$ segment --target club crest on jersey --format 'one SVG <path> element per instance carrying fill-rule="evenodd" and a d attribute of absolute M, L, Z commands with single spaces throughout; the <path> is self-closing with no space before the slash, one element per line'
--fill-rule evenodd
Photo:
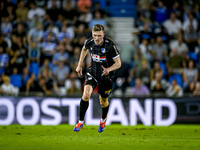
<path fill-rule="evenodd" d="M 101 49 L 102 53 L 105 53 L 105 51 L 106 53 L 105 48 L 103 48 Z"/>
<path fill-rule="evenodd" d="M 88 77 L 88 80 L 92 80 L 92 77 Z"/>

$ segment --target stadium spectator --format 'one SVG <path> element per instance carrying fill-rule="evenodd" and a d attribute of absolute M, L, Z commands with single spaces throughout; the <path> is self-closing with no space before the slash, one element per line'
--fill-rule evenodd
<path fill-rule="evenodd" d="M 65 19 L 63 15 L 61 13 L 60 15 L 59 13 L 58 18 L 55 22 L 55 26 L 57 27 L 60 32 L 63 25 L 64 19 Z"/>
<path fill-rule="evenodd" d="M 150 24 L 152 24 L 152 16 L 151 5 L 149 1 L 145 1 L 145 3 L 143 7 L 142 5 L 139 7 L 142 7 L 140 11 L 139 12 L 139 16 L 138 14 L 139 18 L 139 24 L 137 25 L 142 26 L 147 23 Z"/>
<path fill-rule="evenodd" d="M 74 48 L 72 57 L 71 55 L 69 59 L 70 68 L 74 71 L 76 70 L 76 67 L 78 63 L 80 55 L 80 51 L 81 51 L 80 47 L 77 46 L 75 47 Z"/>
<path fill-rule="evenodd" d="M 0 46 L 0 68 L 4 68 L 3 69 L 5 71 L 4 69 L 8 67 L 9 65 L 9 55 L 8 54 L 4 52 L 4 50 L 2 46 Z M 1 69 L 1 70 L 2 70 L 2 69 Z"/>
<path fill-rule="evenodd" d="M 26 84 L 29 78 L 29 72 L 28 67 L 24 67 L 23 70 L 21 77 L 22 83 L 21 91 L 26 91 Z"/>
<path fill-rule="evenodd" d="M 53 56 L 54 55 L 57 44 L 54 42 L 52 42 L 52 38 L 51 34 L 48 34 L 47 37 L 47 41 L 43 42 L 41 46 L 42 50 L 42 59 L 41 57 L 43 63 L 43 61 L 46 57 L 47 58 L 51 61 Z"/>
<path fill-rule="evenodd" d="M 13 29 L 15 30 L 17 28 L 18 24 L 22 24 L 25 31 L 28 32 L 28 30 L 29 30 L 27 21 L 22 20 L 21 16 L 16 16 L 16 19 L 12 22 L 13 24 Z"/>
<path fill-rule="evenodd" d="M 0 17 L 2 18 L 8 15 L 6 10 L 6 6 L 4 1 L 0 1 L 0 12 L 1 10 Z"/>
<path fill-rule="evenodd" d="M 50 17 L 53 22 L 55 22 L 58 18 L 58 16 L 61 12 L 60 8 L 59 10 L 57 6 L 57 1 L 55 0 L 50 0 L 52 1 L 48 1 L 53 3 L 50 4 L 52 4 L 51 8 L 48 8 L 46 12 Z"/>
<path fill-rule="evenodd" d="M 11 21 L 12 22 L 15 18 L 16 17 L 15 10 L 15 5 L 12 4 L 12 2 L 7 2 L 6 5 L 6 12 L 5 16 L 8 17 L 9 21 Z"/>
<path fill-rule="evenodd" d="M 183 42 L 183 38 L 182 35 L 178 35 L 177 40 L 176 40 L 172 42 L 171 42 L 170 46 L 171 50 L 176 49 L 179 56 L 182 56 L 186 55 L 187 51 L 188 53 L 188 48 L 185 42 Z"/>
<path fill-rule="evenodd" d="M 57 36 L 55 36 L 59 33 L 59 29 L 55 26 L 53 22 L 51 22 L 48 26 L 46 30 L 43 35 L 43 40 L 47 40 L 47 37 L 50 33 L 51 35 L 51 40 L 54 42 L 58 41 L 57 40 Z"/>
<path fill-rule="evenodd" d="M 95 18 L 91 20 L 89 24 L 89 28 L 92 29 L 92 27 L 96 24 L 100 24 L 104 26 L 105 28 L 106 26 L 106 20 L 102 18 L 101 13 L 97 11 L 96 13 L 95 11 L 94 17 Z"/>
<path fill-rule="evenodd" d="M 154 31 L 154 36 L 157 38 L 159 35 L 161 37 L 163 42 L 167 44 L 169 43 L 170 38 L 169 34 L 168 34 L 166 29 L 165 29 L 163 25 L 159 27 L 157 27 Z"/>
<path fill-rule="evenodd" d="M 145 60 L 142 61 L 142 66 L 140 71 L 139 69 L 139 76 L 142 82 L 143 83 L 147 86 L 149 87 L 150 83 L 150 70 L 148 64 L 149 63 Z"/>
<path fill-rule="evenodd" d="M 122 91 L 125 91 L 127 84 L 127 82 L 131 82 L 133 77 L 129 75 L 130 70 L 131 68 L 131 64 L 133 60 L 135 55 L 136 55 L 136 50 L 135 41 L 131 41 L 131 43 L 129 44 L 123 45 L 120 49 L 120 57 L 122 62 L 121 69 L 120 67 L 117 71 L 116 69 L 116 78 L 120 77 L 121 79 L 125 84 L 123 84 L 121 88 L 122 88 Z M 115 88 L 117 88 L 116 86 Z"/>
<path fill-rule="evenodd" d="M 10 80 L 9 76 L 4 76 L 3 78 L 3 82 L 4 82 L 1 86 L 1 91 L 3 95 L 13 95 L 17 96 L 19 92 L 19 89 L 18 88 L 13 86 L 10 82 Z"/>
<path fill-rule="evenodd" d="M 57 50 L 58 48 L 58 52 L 56 52 L 53 56 L 52 62 L 54 66 L 57 66 L 59 64 L 60 58 L 63 58 L 64 60 L 63 59 L 64 63 L 68 63 L 69 57 L 69 55 L 65 50 L 64 44 L 61 43 L 59 44 Z"/>
<path fill-rule="evenodd" d="M 26 89 L 26 94 L 27 96 L 31 94 L 28 92 L 44 92 L 42 88 L 40 80 L 37 80 L 37 79 L 34 73 L 32 73 L 26 83 L 26 87 L 25 91 Z"/>
<path fill-rule="evenodd" d="M 184 69 L 183 74 L 183 82 L 184 80 L 183 87 L 184 91 L 189 90 L 189 91 L 193 91 L 194 89 L 195 83 L 197 82 L 198 76 L 198 71 L 194 66 L 194 61 L 192 60 L 191 59 L 188 63 L 188 68 Z"/>
<path fill-rule="evenodd" d="M 153 46 L 151 52 L 154 58 L 154 60 L 161 62 L 166 62 L 168 58 L 167 52 L 168 53 L 167 45 L 164 43 L 163 42 L 162 38 L 163 37 L 159 36 L 156 38 L 156 42 Z"/>
<path fill-rule="evenodd" d="M 170 16 L 170 18 L 166 20 L 163 24 L 164 27 L 166 28 L 167 32 L 171 37 L 175 37 L 178 33 L 181 33 L 182 25 L 181 21 L 178 19 L 176 17 L 175 13 L 171 13 Z"/>
<path fill-rule="evenodd" d="M 25 5 L 25 1 L 24 0 L 20 0 L 18 3 L 16 11 L 16 15 L 19 16 L 21 16 L 21 19 L 25 21 L 27 20 L 28 10 L 28 9 Z"/>
<path fill-rule="evenodd" d="M 74 25 L 76 24 L 79 14 L 75 8 L 74 10 L 74 5 L 72 0 L 68 0 L 63 4 L 63 8 L 61 12 L 61 13 L 65 18 L 66 19 L 69 21 L 69 24 Z"/>
<path fill-rule="evenodd" d="M 33 19 L 29 21 L 28 21 L 27 25 L 28 23 L 28 28 L 31 29 L 36 27 L 38 23 L 41 23 L 41 21 L 39 21 L 38 15 L 35 15 Z"/>
<path fill-rule="evenodd" d="M 91 0 L 78 0 L 77 3 L 78 11 L 83 12 L 85 12 L 86 9 L 91 7 L 92 5 L 92 4 Z"/>
<path fill-rule="evenodd" d="M 178 97 L 183 96 L 183 92 L 182 88 L 178 85 L 176 80 L 174 79 L 173 79 L 171 84 L 166 91 L 167 96 L 171 96 L 169 97 L 174 96 Z"/>
<path fill-rule="evenodd" d="M 169 59 L 167 63 L 167 67 L 169 76 L 174 73 L 177 74 L 182 74 L 183 70 L 183 67 L 187 66 L 186 65 L 184 60 L 182 56 L 179 56 L 176 49 L 173 49 L 172 51 L 172 55 Z"/>
<path fill-rule="evenodd" d="M 84 12 L 80 14 L 79 18 L 78 19 L 79 21 L 86 24 L 86 25 L 90 23 L 89 22 L 92 20 L 93 16 L 92 13 L 91 13 L 89 8 L 86 8 Z"/>
<path fill-rule="evenodd" d="M 76 72 L 71 72 L 69 77 L 65 82 L 65 88 L 67 92 L 68 95 L 68 92 L 73 93 L 74 92 L 78 94 L 81 94 L 79 93 L 81 90 L 82 85 L 81 87 L 81 82 L 77 77 L 77 76 Z"/>
<path fill-rule="evenodd" d="M 168 15 L 167 9 L 164 5 L 162 1 L 158 1 L 158 7 L 154 7 L 155 15 L 155 22 L 161 25 L 162 23 L 163 25 L 163 22 L 167 19 Z"/>
<path fill-rule="evenodd" d="M 7 70 L 9 74 L 9 70 L 11 74 L 11 72 L 14 67 L 18 68 L 18 70 L 21 74 L 23 67 L 25 67 L 27 64 L 27 51 L 25 47 L 24 47 L 20 38 L 15 36 L 15 37 L 13 36 L 12 50 L 11 48 L 10 53 L 10 60 L 9 69 Z"/>
<path fill-rule="evenodd" d="M 147 39 L 150 43 L 151 37 L 152 39 L 154 35 L 153 34 L 152 30 L 149 25 L 150 24 L 146 23 L 144 25 L 140 30 L 140 32 L 138 32 L 134 33 L 136 32 L 132 33 L 137 35 L 138 33 L 139 37 L 139 42 L 141 43 L 143 39 Z"/>
<path fill-rule="evenodd" d="M 63 38 L 71 39 L 72 37 L 72 36 L 67 30 L 66 25 L 63 25 L 61 29 L 61 32 L 58 33 L 57 36 L 58 41 L 60 42 L 64 39 Z"/>
<path fill-rule="evenodd" d="M 55 6 L 58 10 L 60 8 L 62 3 L 61 2 L 60 0 L 48 0 L 47 5 L 47 9 L 50 9 L 54 7 Z"/>
<path fill-rule="evenodd" d="M 200 83 L 199 82 L 195 84 L 195 88 L 193 92 L 193 95 L 200 96 Z"/>
<path fill-rule="evenodd" d="M 195 15 L 198 21 L 199 19 L 200 21 L 200 9 L 199 4 L 195 4 L 194 9 L 195 10 L 193 10 Z"/>
<path fill-rule="evenodd" d="M 1 31 L 5 36 L 6 37 L 10 38 L 10 35 L 12 31 L 13 27 L 11 22 L 10 22 L 8 17 L 4 18 L 6 19 L 1 23 Z"/>
<path fill-rule="evenodd" d="M 136 96 L 148 96 L 150 93 L 148 87 L 146 87 L 146 86 L 142 84 L 141 80 L 138 78 L 136 78 L 135 83 L 135 87 L 133 87 L 132 92 L 133 95 Z"/>
<path fill-rule="evenodd" d="M 149 50 L 148 44 L 148 40 L 147 39 L 143 39 L 141 43 L 140 42 L 139 47 L 141 51 L 141 53 L 145 55 L 145 53 L 146 55 Z"/>
<path fill-rule="evenodd" d="M 151 69 L 150 76 L 150 81 L 153 81 L 154 80 L 157 73 L 159 73 L 159 74 L 161 77 L 162 79 L 164 72 L 162 68 L 161 68 L 159 63 L 160 62 L 156 61 L 154 63 L 154 68 Z"/>
<path fill-rule="evenodd" d="M 36 45 L 39 45 L 43 36 L 43 32 L 44 33 L 42 28 L 42 24 L 40 23 L 39 22 L 36 26 L 36 28 L 31 29 L 28 34 L 28 38 L 27 41 L 28 39 L 28 44 L 32 44 L 30 43 L 35 42 L 38 44 Z"/>
<path fill-rule="evenodd" d="M 40 61 L 40 58 L 41 54 L 40 47 L 35 44 L 37 43 L 33 42 L 29 45 L 28 50 L 28 57 L 31 59 L 29 60 L 36 61 L 38 62 L 39 65 Z"/>
<path fill-rule="evenodd" d="M 137 53 L 134 57 L 134 64 L 133 68 L 130 69 L 130 73 L 128 79 L 129 82 L 132 82 L 133 80 L 133 78 L 139 78 L 139 72 L 142 68 L 142 62 L 147 60 L 146 59 L 146 58 L 144 54 L 142 54 L 140 49 L 138 47 L 137 49 Z"/>
<path fill-rule="evenodd" d="M 70 70 L 69 66 L 65 65 L 64 62 L 65 58 L 64 57 L 60 57 L 59 59 L 59 63 L 58 66 L 55 67 L 54 70 L 53 74 L 54 76 L 58 86 L 64 86 L 64 83 L 67 78 L 69 78 Z"/>
<path fill-rule="evenodd" d="M 28 12 L 28 19 L 30 20 L 34 19 L 34 16 L 37 15 L 38 16 L 40 21 L 42 21 L 43 17 L 46 13 L 44 9 L 36 6 L 36 4 L 32 1 L 30 4 L 30 8 Z"/>
<path fill-rule="evenodd" d="M 178 1 L 174 1 L 173 5 L 172 6 L 169 10 L 169 14 L 173 13 L 177 16 L 175 17 L 179 19 L 181 18 L 181 12 L 180 8 L 181 4 L 180 5 Z"/>
<path fill-rule="evenodd" d="M 39 80 L 39 86 L 43 91 L 45 94 L 46 95 L 54 95 L 52 94 L 57 95 L 58 93 L 58 88 L 57 83 L 50 70 L 48 73 L 48 71 L 44 69 L 42 72 L 42 75 L 40 79 Z"/>
<path fill-rule="evenodd" d="M 5 40 L 5 38 L 3 34 L 1 32 L 0 37 L 0 45 L 3 49 L 3 53 L 7 53 L 8 55 L 9 51 L 8 44 Z"/>
<path fill-rule="evenodd" d="M 18 87 L 20 89 L 22 85 L 22 79 L 20 75 L 18 73 L 18 69 L 17 68 L 13 68 L 13 72 L 10 76 L 10 80 L 11 84 L 15 87 Z"/>
<path fill-rule="evenodd" d="M 43 64 L 39 69 L 38 79 L 40 79 L 42 76 L 43 69 L 44 71 L 45 69 L 48 73 L 52 74 L 52 68 L 50 64 L 49 59 L 45 59 Z"/>
<path fill-rule="evenodd" d="M 154 80 L 151 81 L 150 90 L 153 92 L 165 92 L 169 86 L 168 80 L 167 82 L 165 79 L 162 79 L 162 73 L 161 72 L 157 72 L 155 75 L 155 76 Z"/>
<path fill-rule="evenodd" d="M 185 30 L 184 37 L 184 38 L 189 48 L 190 49 L 188 50 L 193 52 L 195 50 L 195 46 L 197 46 L 197 42 L 198 36 L 197 38 L 197 33 L 194 29 L 193 25 L 191 23 L 189 26 L 189 32 L 188 29 L 186 32 Z"/>
<path fill-rule="evenodd" d="M 20 38 L 23 45 L 26 45 L 27 43 L 26 31 L 25 30 L 23 26 L 23 24 L 19 23 L 17 26 L 16 30 L 13 30 L 11 38 L 12 36 L 16 36 Z"/>
<path fill-rule="evenodd" d="M 100 2 L 96 2 L 95 4 L 92 12 L 93 16 L 95 16 L 95 13 L 98 12 L 102 15 L 100 16 L 105 19 L 107 16 L 106 12 L 102 9 L 101 10 L 101 6 Z"/>
<path fill-rule="evenodd" d="M 85 36 L 87 37 L 88 33 L 86 28 L 84 24 L 79 24 L 79 25 L 75 30 L 74 44 L 75 43 L 79 41 L 77 40 L 81 40 L 79 39 Z"/>
<path fill-rule="evenodd" d="M 184 32 L 191 30 L 190 29 L 190 27 L 188 26 L 192 25 L 195 32 L 196 30 L 197 32 L 198 26 L 198 22 L 194 17 L 192 13 L 189 13 L 188 17 L 189 15 L 188 19 L 186 19 L 183 23 L 183 27 L 182 28 Z"/>
<path fill-rule="evenodd" d="M 73 80 L 71 80 L 71 86 L 67 91 L 67 95 L 77 95 L 82 94 L 81 90 L 76 87 L 75 85 L 75 81 Z"/>

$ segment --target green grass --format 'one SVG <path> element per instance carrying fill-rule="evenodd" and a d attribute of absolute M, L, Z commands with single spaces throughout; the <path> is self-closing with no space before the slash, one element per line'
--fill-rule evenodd
<path fill-rule="evenodd" d="M 12 125 L 8 126 L 0 126 L 0 150 L 14 150 L 18 149 L 27 150 L 72 150 L 70 149 L 79 150 L 96 150 L 100 149 L 103 150 L 107 149 L 111 150 L 113 149 L 118 150 L 128 150 L 126 149 L 137 150 L 143 149 L 154 150 L 195 150 L 200 149 L 200 125 L 175 125 L 167 127 L 160 127 L 152 126 L 146 127 L 141 125 L 135 126 L 129 126 L 113 125 L 107 126 L 103 133 L 98 133 L 98 126 L 85 126 L 79 133 L 73 132 L 73 126 L 66 125 L 52 126 L 43 126 L 39 125 L 33 126 L 29 126 Z"/>

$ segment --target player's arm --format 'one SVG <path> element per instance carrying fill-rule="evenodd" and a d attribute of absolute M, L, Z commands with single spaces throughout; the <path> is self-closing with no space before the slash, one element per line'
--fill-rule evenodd
<path fill-rule="evenodd" d="M 120 57 L 118 57 L 114 59 L 114 61 L 115 63 L 111 66 L 108 68 L 106 68 L 102 66 L 103 70 L 103 72 L 102 77 L 104 75 L 108 75 L 109 73 L 109 72 L 119 69 L 121 66 L 121 61 Z"/>
<path fill-rule="evenodd" d="M 82 67 L 83 61 L 86 56 L 88 52 L 88 50 L 84 47 L 86 46 L 83 46 L 79 60 L 78 65 L 76 69 L 76 71 L 80 77 L 82 74 Z"/>

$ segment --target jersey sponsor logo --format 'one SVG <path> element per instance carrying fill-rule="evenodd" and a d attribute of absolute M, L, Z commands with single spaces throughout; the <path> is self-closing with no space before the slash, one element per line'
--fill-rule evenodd
<path fill-rule="evenodd" d="M 106 52 L 105 48 L 103 48 L 101 49 L 102 53 L 105 53 Z"/>
<path fill-rule="evenodd" d="M 104 56 L 100 56 L 95 54 L 91 54 L 93 61 L 98 62 L 102 62 L 106 61 L 106 57 Z"/>
<path fill-rule="evenodd" d="M 92 77 L 88 77 L 88 80 L 92 80 Z"/>

